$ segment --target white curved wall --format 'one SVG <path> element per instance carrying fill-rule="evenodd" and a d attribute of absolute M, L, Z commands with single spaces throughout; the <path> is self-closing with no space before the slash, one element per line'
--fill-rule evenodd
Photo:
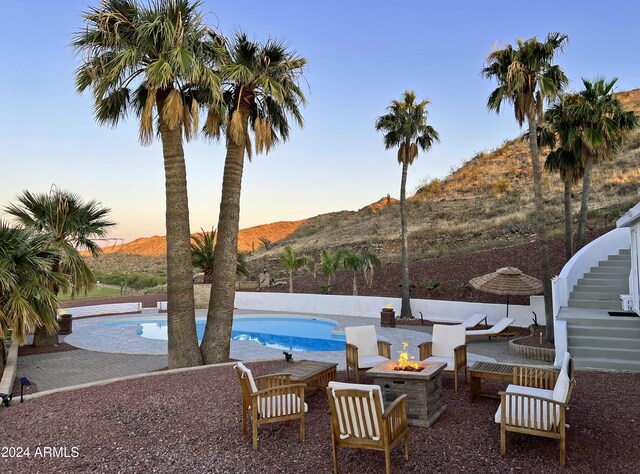
<path fill-rule="evenodd" d="M 252 292 L 236 292 L 234 307 L 238 309 L 293 312 L 333 315 L 340 315 L 379 318 L 381 309 L 392 303 L 397 315 L 401 307 L 401 298 L 358 296 Z M 412 314 L 419 319 L 421 311 L 425 319 L 446 322 L 462 322 L 475 313 L 487 314 L 489 323 L 494 324 L 506 316 L 506 305 L 433 300 L 411 299 Z M 531 297 L 532 305 L 509 305 L 509 317 L 516 319 L 514 326 L 527 327 L 534 321 L 532 311 L 537 312 L 539 324 L 545 325 L 543 297 Z"/>
<path fill-rule="evenodd" d="M 558 276 L 553 279 L 552 284 L 553 305 L 554 319 L 558 314 L 561 307 L 568 305 L 569 296 L 571 292 L 579 279 L 601 260 L 606 260 L 608 256 L 618 253 L 622 249 L 629 249 L 631 244 L 630 233 L 629 229 L 625 228 L 617 228 L 607 233 L 583 247 L 567 262 Z"/>

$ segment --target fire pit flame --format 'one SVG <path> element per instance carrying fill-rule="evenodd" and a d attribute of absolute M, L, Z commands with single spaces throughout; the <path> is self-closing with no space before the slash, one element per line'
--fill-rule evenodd
<path fill-rule="evenodd" d="M 400 355 L 396 366 L 393 370 L 400 371 L 405 371 L 418 372 L 422 371 L 425 367 L 421 367 L 416 361 L 414 356 L 409 357 L 407 351 L 408 343 L 402 342 L 403 347 L 403 351 L 397 351 Z"/>

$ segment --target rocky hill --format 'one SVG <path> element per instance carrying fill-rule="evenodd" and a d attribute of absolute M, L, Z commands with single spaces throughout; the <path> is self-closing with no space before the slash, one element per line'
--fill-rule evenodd
<path fill-rule="evenodd" d="M 411 256 L 413 261 L 511 246 L 536 240 L 532 223 L 533 203 L 530 163 L 527 144 L 517 138 L 507 141 L 497 149 L 480 153 L 464 161 L 444 179 L 428 181 L 407 202 Z M 398 201 L 388 196 L 357 211 L 343 211 L 325 214 L 294 222 L 281 222 L 240 230 L 238 250 L 250 252 L 249 263 L 254 272 L 266 265 L 274 275 L 284 271 L 280 263 L 282 248 L 291 244 L 297 252 L 317 257 L 322 250 L 346 246 L 359 250 L 367 249 L 377 252 L 385 263 L 398 261 L 400 251 L 400 225 Z M 594 170 L 589 216 L 591 229 L 610 227 L 620 215 L 640 199 L 640 131 L 635 131 L 627 142 L 616 159 Z M 562 183 L 557 176 L 544 172 L 543 184 L 551 237 L 562 235 Z M 141 239 L 108 251 L 141 255 L 163 255 L 166 250 L 165 237 Z M 640 88 L 620 93 L 619 97 L 627 108 L 640 114 Z M 574 213 L 578 211 L 581 197 L 579 184 L 573 192 Z M 271 244 L 267 250 L 261 242 L 265 237 Z M 549 150 L 541 150 L 542 160 Z M 99 260 L 108 260 L 108 254 Z"/>

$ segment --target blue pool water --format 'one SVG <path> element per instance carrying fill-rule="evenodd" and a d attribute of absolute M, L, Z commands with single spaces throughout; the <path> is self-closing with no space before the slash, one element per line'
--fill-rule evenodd
<path fill-rule="evenodd" d="M 334 335 L 331 331 L 338 325 L 333 322 L 310 318 L 280 317 L 259 318 L 243 317 L 234 319 L 232 330 L 232 340 L 253 340 L 268 347 L 291 351 L 340 351 L 345 350 L 345 335 Z M 111 326 L 138 326 L 138 336 L 154 339 L 167 340 L 167 324 L 166 320 L 128 321 L 124 322 L 106 323 Z M 196 324 L 198 339 L 202 339 L 206 320 L 197 320 Z"/>

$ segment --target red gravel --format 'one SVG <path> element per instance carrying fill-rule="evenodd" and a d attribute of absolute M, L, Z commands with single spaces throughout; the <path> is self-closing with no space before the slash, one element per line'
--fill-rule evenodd
<path fill-rule="evenodd" d="M 259 451 L 252 451 L 251 436 L 240 432 L 240 391 L 238 381 L 230 366 L 174 374 L 167 374 L 50 395 L 0 409 L 4 438 L 0 446 L 31 449 L 31 458 L 0 458 L 0 473 L 45 472 L 126 472 L 327 473 L 332 471 L 328 407 L 325 396 L 319 394 L 308 397 L 309 411 L 306 416 L 306 442 L 299 443 L 297 423 L 279 423 L 260 428 Z M 492 421 L 498 405 L 496 400 L 482 399 L 470 404 L 467 384 L 454 394 L 452 376 L 443 377 L 443 395 L 448 408 L 431 429 L 410 427 L 410 460 L 405 463 L 401 447 L 392 452 L 393 472 L 400 473 L 451 472 L 637 472 L 640 455 L 638 416 L 640 396 L 640 374 L 588 372 L 577 372 L 577 381 L 568 418 L 567 468 L 559 469 L 559 441 L 509 433 L 507 437 L 507 453 L 503 459 L 499 453 L 499 426 Z M 384 472 L 384 454 L 379 452 L 339 449 L 339 465 L 344 473 Z M 66 448 L 68 456 L 77 448 L 78 457 L 37 457 L 36 450 L 46 447 Z M 249 364 L 258 375 L 287 367 L 285 362 Z M 499 390 L 497 385 L 486 383 L 485 389 Z"/>

